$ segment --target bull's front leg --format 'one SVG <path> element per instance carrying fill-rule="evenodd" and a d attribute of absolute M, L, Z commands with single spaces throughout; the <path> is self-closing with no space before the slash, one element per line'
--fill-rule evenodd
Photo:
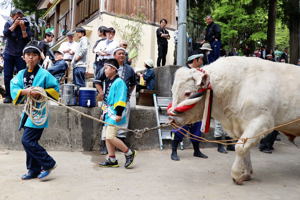
<path fill-rule="evenodd" d="M 234 163 L 232 167 L 231 175 L 233 179 L 233 181 L 237 184 L 242 184 L 243 182 L 251 179 L 251 175 L 253 172 L 250 156 L 250 148 L 256 144 L 263 136 L 259 137 L 255 137 L 257 134 L 272 127 L 273 127 L 273 121 L 271 117 L 268 117 L 264 115 L 262 116 L 256 117 L 256 118 L 250 121 L 250 122 L 245 129 L 239 141 L 237 142 L 241 144 L 236 144 L 235 147 L 236 155 Z M 243 142 L 242 137 L 243 139 L 248 138 L 249 138 L 244 145 Z"/>

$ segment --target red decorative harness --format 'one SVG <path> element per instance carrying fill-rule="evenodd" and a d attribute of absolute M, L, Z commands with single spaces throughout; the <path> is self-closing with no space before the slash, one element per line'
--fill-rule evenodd
<path fill-rule="evenodd" d="M 200 88 L 196 93 L 189 97 L 189 99 L 191 99 L 203 96 L 205 94 L 206 94 L 205 105 L 202 122 L 201 131 L 205 133 L 209 132 L 211 114 L 212 102 L 212 97 L 213 97 L 212 93 L 212 89 L 210 84 L 210 82 L 206 88 Z M 171 106 L 172 108 L 172 103 L 170 103 L 167 108 L 167 111 L 168 115 L 172 116 L 176 116 L 176 114 L 179 114 L 187 111 L 193 108 L 196 104 L 186 105 L 177 107 L 172 111 L 170 111 Z M 197 69 L 197 70 L 205 74 L 208 74 L 201 68 Z"/>

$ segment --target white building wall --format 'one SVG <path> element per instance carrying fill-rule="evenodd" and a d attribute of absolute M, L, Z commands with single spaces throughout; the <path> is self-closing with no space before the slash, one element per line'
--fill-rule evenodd
<path fill-rule="evenodd" d="M 139 70 L 144 69 L 143 61 L 150 58 L 154 61 L 156 68 L 156 61 L 158 52 L 157 51 L 157 45 L 156 32 L 157 26 L 147 24 L 143 24 L 142 29 L 143 29 L 142 38 L 142 44 L 139 50 L 139 55 L 135 60 L 132 66 L 133 66 L 135 70 Z M 127 24 L 129 20 L 105 14 L 103 14 L 98 17 L 89 23 L 83 26 L 83 27 L 87 29 L 87 37 L 89 38 L 90 46 L 88 58 L 89 60 L 89 67 L 88 71 L 93 73 L 93 64 L 95 56 L 92 52 L 92 48 L 95 43 L 98 39 L 97 31 L 99 26 L 103 25 L 109 27 L 113 27 L 112 22 L 116 22 L 119 24 Z M 172 65 L 174 61 L 174 51 L 175 47 L 174 40 L 174 31 L 168 30 L 170 34 L 171 38 L 169 41 L 168 51 L 166 65 Z M 115 39 L 119 41 L 122 40 L 116 29 L 116 34 Z M 131 41 L 127 41 L 128 43 Z"/>

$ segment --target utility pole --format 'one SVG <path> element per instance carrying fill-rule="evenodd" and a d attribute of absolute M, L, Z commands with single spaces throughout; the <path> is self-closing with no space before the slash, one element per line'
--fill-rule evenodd
<path fill-rule="evenodd" d="M 177 65 L 181 66 L 185 65 L 187 57 L 187 41 L 186 26 L 187 22 L 186 18 L 187 12 L 187 1 L 185 0 L 179 0 L 179 4 L 178 9 L 179 13 L 178 20 L 178 32 L 177 51 Z"/>

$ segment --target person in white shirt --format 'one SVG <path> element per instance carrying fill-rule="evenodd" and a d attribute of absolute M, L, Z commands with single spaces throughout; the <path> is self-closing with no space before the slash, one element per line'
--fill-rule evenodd
<path fill-rule="evenodd" d="M 76 50 L 78 46 L 78 43 L 74 41 L 74 32 L 69 32 L 66 34 L 67 36 L 68 41 L 62 43 L 58 50 L 59 51 L 64 53 L 64 55 L 63 59 L 67 62 L 68 66 L 67 79 L 69 84 L 73 82 L 73 68 L 70 64 L 74 56 Z"/>
<path fill-rule="evenodd" d="M 66 61 L 70 61 L 72 60 L 76 50 L 78 43 L 74 41 L 74 34 L 73 32 L 69 32 L 68 31 L 67 36 L 68 41 L 62 43 L 60 47 L 59 46 L 59 51 L 62 51 L 64 54 L 64 60 Z"/>
<path fill-rule="evenodd" d="M 73 64 L 73 84 L 74 84 L 79 87 L 84 87 L 86 86 L 85 81 L 85 77 L 86 69 L 88 65 L 87 60 L 87 56 L 89 44 L 88 40 L 86 36 L 86 31 L 84 28 L 80 27 L 81 28 L 76 28 L 76 34 L 79 39 L 79 42 L 77 50 L 76 49 L 75 54 L 71 63 L 72 66 Z"/>
<path fill-rule="evenodd" d="M 95 45 L 93 47 L 92 52 L 95 53 L 94 71 L 94 76 L 97 76 L 97 73 L 100 71 L 104 64 L 99 58 L 98 60 L 99 55 L 95 52 L 95 50 L 98 44 L 102 41 L 106 40 L 106 33 L 108 28 L 104 26 L 100 26 L 98 29 L 98 36 L 100 39 L 96 41 Z"/>
<path fill-rule="evenodd" d="M 107 29 L 106 35 L 107 39 L 99 42 L 94 51 L 98 56 L 98 58 L 97 56 L 98 61 L 103 61 L 100 63 L 104 63 L 105 60 L 114 58 L 113 53 L 116 48 L 119 47 L 119 41 L 118 43 L 115 39 L 114 41 L 115 31 L 115 29 L 111 27 Z"/>

